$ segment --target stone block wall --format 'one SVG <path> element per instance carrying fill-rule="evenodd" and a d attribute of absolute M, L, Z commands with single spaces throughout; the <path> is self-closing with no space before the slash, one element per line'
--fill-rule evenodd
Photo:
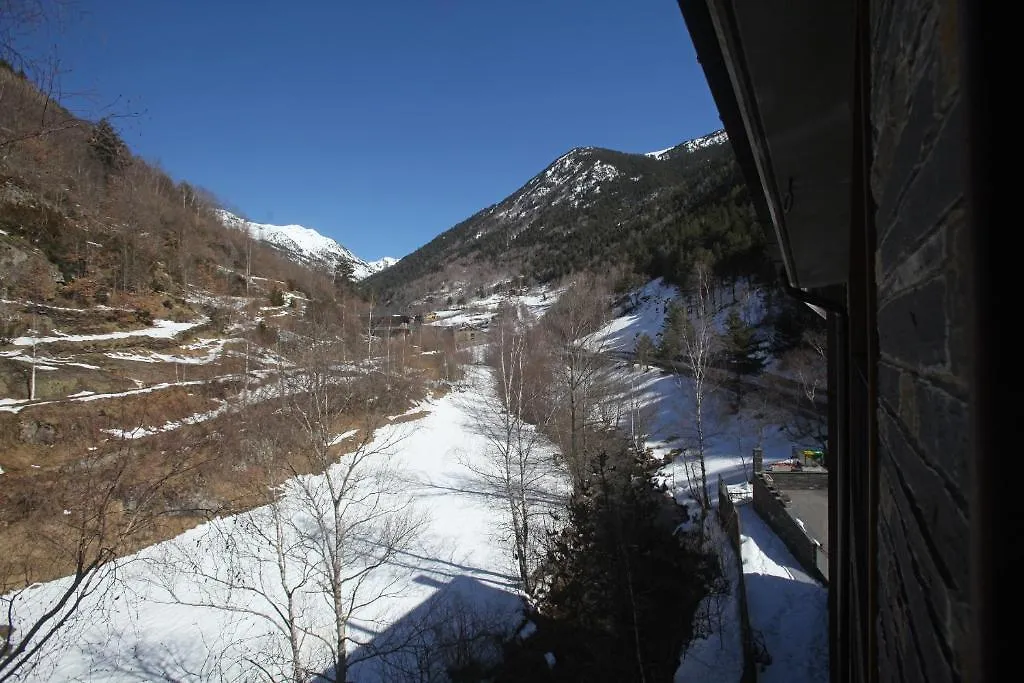
<path fill-rule="evenodd" d="M 824 489 L 828 489 L 828 475 L 827 471 L 783 471 L 779 472 L 771 472 L 770 475 L 776 487 L 782 490 L 803 490 Z"/>
<path fill-rule="evenodd" d="M 819 546 L 801 527 L 787 510 L 784 494 L 777 488 L 766 481 L 764 474 L 756 474 L 753 480 L 753 505 L 759 516 L 766 522 L 785 544 L 807 573 L 822 581 L 826 580 L 819 568 Z"/>
<path fill-rule="evenodd" d="M 970 361 L 967 282 L 971 276 L 964 207 L 965 123 L 960 91 L 957 38 L 957 3 L 952 0 L 872 0 L 870 4 L 872 53 L 870 110 L 874 156 L 869 183 L 875 203 L 877 308 L 879 358 L 877 382 L 878 398 L 878 614 L 877 623 L 878 681 L 962 681 L 968 592 L 968 507 L 969 475 L 967 383 Z"/>

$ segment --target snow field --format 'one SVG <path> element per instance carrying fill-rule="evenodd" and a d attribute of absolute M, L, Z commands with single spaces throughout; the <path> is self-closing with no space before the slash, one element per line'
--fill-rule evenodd
<path fill-rule="evenodd" d="M 280 602 L 266 549 L 252 530 L 267 528 L 275 510 L 269 506 L 241 515 L 213 520 L 169 541 L 152 546 L 120 562 L 107 600 L 90 600 L 86 613 L 103 616 L 80 621 L 61 641 L 70 650 L 51 658 L 26 681 L 139 681 L 150 671 L 197 680 L 252 680 L 243 655 L 254 647 L 271 654 L 282 644 L 265 596 L 224 590 L 222 578 L 236 572 L 255 577 L 263 592 Z M 427 521 L 414 546 L 375 579 L 388 596 L 363 609 L 353 621 L 355 637 L 382 644 L 454 595 L 483 611 L 501 615 L 511 626 L 518 618 L 518 603 L 501 513 L 465 465 L 479 463 L 488 446 L 477 425 L 477 406 L 490 400 L 485 368 L 471 368 L 465 388 L 414 408 L 426 416 L 379 429 L 370 448 L 380 446 L 397 483 L 389 495 L 396 505 L 407 504 Z M 747 506 L 742 506 L 742 560 L 753 628 L 761 632 L 774 662 L 762 675 L 766 681 L 827 681 L 827 606 L 823 588 L 806 577 L 788 552 Z M 668 461 L 656 477 L 681 505 L 692 502 L 690 479 L 693 441 L 692 400 L 689 380 L 650 369 L 621 365 L 613 372 L 633 390 L 649 448 Z M 790 445 L 776 425 L 750 414 L 729 415 L 711 400 L 707 415 L 707 481 L 743 482 L 749 475 L 750 449 L 761 444 L 767 462 L 789 458 Z M 740 661 L 736 559 L 723 533 L 711 531 L 730 590 L 717 598 L 718 627 L 684 653 L 676 680 L 729 680 Z M 610 350 L 631 351 L 640 332 L 654 337 L 663 325 L 664 308 L 677 292 L 656 280 L 640 290 L 636 309 L 612 321 L 589 342 Z M 63 579 L 34 588 L 18 609 L 21 620 L 37 614 L 67 582 Z M 324 625 L 329 615 L 320 592 L 311 591 L 300 596 L 311 625 Z M 288 484 L 281 508 L 297 529 L 306 523 L 295 482 Z M 367 660 L 354 668 L 351 679 L 371 682 L 386 675 L 380 661 Z M 557 297 L 531 293 L 521 301 L 541 314 Z M 197 605 L 231 600 L 238 609 L 230 612 Z M 565 482 L 551 481 L 549 495 L 556 501 Z M 0 399 L 0 410 L 20 408 L 8 399 Z M 452 324 L 460 313 L 455 312 L 441 324 Z"/>
<path fill-rule="evenodd" d="M 242 661 L 247 651 L 274 652 L 282 644 L 273 619 L 264 617 L 273 610 L 260 592 L 279 598 L 269 555 L 252 530 L 267 528 L 274 509 L 268 505 L 241 515 L 215 519 L 166 542 L 154 545 L 119 562 L 105 601 L 88 601 L 86 613 L 103 615 L 77 624 L 62 641 L 65 652 L 50 657 L 26 681 L 137 681 L 148 671 L 163 671 L 173 677 L 191 672 L 190 680 L 246 680 L 252 673 Z M 431 412 L 417 421 L 382 427 L 368 449 L 382 448 L 379 458 L 395 473 L 388 503 L 400 507 L 407 502 L 428 521 L 413 547 L 384 569 L 366 589 L 388 595 L 359 611 L 353 622 L 355 638 L 370 641 L 396 633 L 405 618 L 419 614 L 442 594 L 455 593 L 485 612 L 503 614 L 510 628 L 518 622 L 518 601 L 499 509 L 490 496 L 481 493 L 466 465 L 486 452 L 486 440 L 476 429 L 475 407 L 486 401 L 486 374 L 474 367 L 465 391 L 451 393 L 422 407 Z M 17 627 L 39 612 L 67 583 L 67 578 L 34 587 L 17 606 Z M 287 484 L 281 508 L 296 529 L 309 524 L 296 481 Z M 330 616 L 319 590 L 301 595 L 303 611 L 312 626 L 323 625 Z M 223 585 L 232 572 L 254 577 L 261 591 L 227 591 Z M 378 681 L 380 663 L 370 660 L 354 668 L 353 680 Z M 212 602 L 235 604 L 233 612 L 196 605 Z M 305 477 L 305 490 L 317 489 L 317 476 Z"/>

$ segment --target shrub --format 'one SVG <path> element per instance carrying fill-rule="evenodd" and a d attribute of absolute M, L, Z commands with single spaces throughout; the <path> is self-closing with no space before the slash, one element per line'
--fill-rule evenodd
<path fill-rule="evenodd" d="M 136 308 L 134 313 L 137 322 L 147 325 L 152 325 L 154 318 L 153 314 L 148 309 L 142 308 Z"/>
<path fill-rule="evenodd" d="M 257 336 L 259 343 L 265 346 L 271 346 L 278 340 L 278 328 L 267 325 L 265 321 L 261 320 L 258 324 L 257 329 Z"/>
<path fill-rule="evenodd" d="M 79 277 L 69 282 L 61 288 L 61 295 L 67 299 L 83 305 L 89 305 L 100 299 L 100 284 L 95 278 L 89 277 Z"/>
<path fill-rule="evenodd" d="M 5 345 L 10 344 L 13 339 L 21 335 L 26 331 L 28 326 L 22 316 L 17 313 L 10 307 L 5 304 L 0 304 L 0 345 Z"/>

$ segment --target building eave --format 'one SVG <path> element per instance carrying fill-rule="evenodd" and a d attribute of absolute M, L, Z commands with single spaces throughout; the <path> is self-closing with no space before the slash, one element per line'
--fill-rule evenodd
<path fill-rule="evenodd" d="M 850 190 L 854 35 L 852 2 L 821 2 L 817 0 L 678 0 L 711 91 L 762 220 L 771 227 L 790 286 L 808 289 L 831 285 L 846 281 L 849 244 Z"/>

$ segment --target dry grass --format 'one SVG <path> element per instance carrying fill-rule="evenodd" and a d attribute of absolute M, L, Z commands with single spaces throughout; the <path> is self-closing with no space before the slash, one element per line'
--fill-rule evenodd
<path fill-rule="evenodd" d="M 62 437 L 52 446 L 22 443 L 12 431 L 29 415 L 0 414 L 0 447 L 4 452 L 3 487 L 0 491 L 0 559 L 0 581 L 6 577 L 7 589 L 63 576 L 73 570 L 75 531 L 63 510 L 87 508 L 92 496 L 115 480 L 113 505 L 108 511 L 108 525 L 115 529 L 141 494 L 155 481 L 163 480 L 151 502 L 146 524 L 128 538 L 120 539 L 116 550 L 125 555 L 174 536 L 217 515 L 237 513 L 270 501 L 270 486 L 295 475 L 314 472 L 295 423 L 282 409 L 287 399 L 275 399 L 248 408 L 244 411 L 133 441 L 115 440 L 101 430 L 148 424 L 198 412 L 214 404 L 199 386 L 145 393 L 146 401 L 123 399 L 64 405 L 45 412 L 46 405 L 33 409 L 32 420 L 51 419 Z M 419 419 L 421 411 L 388 421 L 384 415 L 351 409 L 340 414 L 331 426 L 333 433 L 361 430 L 336 447 L 336 458 L 356 447 L 365 435 L 380 426 Z M 427 382 L 393 377 L 391 394 L 380 397 L 387 414 L 399 414 L 428 395 Z M 216 394 L 218 382 L 205 387 Z M 270 448 L 258 447 L 269 440 Z"/>

